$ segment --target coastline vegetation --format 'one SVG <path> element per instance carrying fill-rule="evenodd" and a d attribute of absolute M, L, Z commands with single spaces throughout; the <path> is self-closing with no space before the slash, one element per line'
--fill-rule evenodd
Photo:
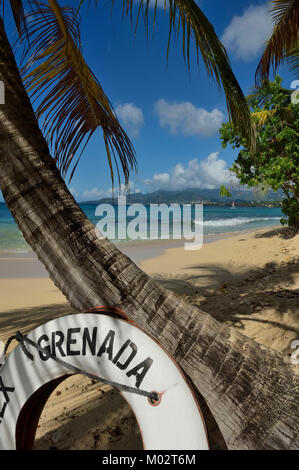
<path fill-rule="evenodd" d="M 281 190 L 285 196 L 282 202 L 282 212 L 286 215 L 280 220 L 283 225 L 287 224 L 295 231 L 299 231 L 299 104 L 291 100 L 291 91 L 284 89 L 281 85 L 282 79 L 277 75 L 273 82 L 265 81 L 261 86 L 257 85 L 247 100 L 252 113 L 252 118 L 256 128 L 256 149 L 254 154 L 240 134 L 231 123 L 224 123 L 219 131 L 224 149 L 229 144 L 235 149 L 239 149 L 238 155 L 230 170 L 237 176 L 241 184 L 251 187 L 265 186 L 275 191 Z M 228 195 L 223 188 L 222 193 Z"/>

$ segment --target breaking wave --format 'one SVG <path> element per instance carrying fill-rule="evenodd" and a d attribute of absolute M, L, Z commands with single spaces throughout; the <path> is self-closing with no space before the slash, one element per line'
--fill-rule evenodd
<path fill-rule="evenodd" d="M 280 220 L 280 217 L 251 217 L 253 218 L 245 217 L 237 217 L 233 218 L 229 218 L 214 220 L 204 221 L 203 224 L 206 227 L 216 227 L 233 226 L 252 223 L 253 222 L 272 220 Z M 196 221 L 195 223 L 199 224 L 201 223 Z"/>

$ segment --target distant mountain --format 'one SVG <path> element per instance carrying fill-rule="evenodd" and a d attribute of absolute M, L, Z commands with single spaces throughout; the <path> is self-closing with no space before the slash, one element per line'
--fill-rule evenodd
<path fill-rule="evenodd" d="M 175 191 L 160 190 L 145 194 L 141 193 L 135 193 L 127 196 L 127 204 L 135 203 L 148 204 L 154 203 L 159 204 L 164 203 L 168 204 L 175 203 L 185 204 L 190 203 L 219 203 L 224 204 L 233 202 L 238 203 L 266 202 L 269 201 L 280 202 L 283 198 L 283 193 L 280 191 L 275 192 L 271 190 L 267 193 L 262 194 L 254 190 L 241 188 L 231 191 L 231 197 L 220 197 L 220 189 L 211 189 L 192 188 L 188 189 Z M 84 204 L 117 203 L 117 195 L 114 200 L 111 198 L 104 198 L 99 200 L 89 201 L 84 201 Z"/>

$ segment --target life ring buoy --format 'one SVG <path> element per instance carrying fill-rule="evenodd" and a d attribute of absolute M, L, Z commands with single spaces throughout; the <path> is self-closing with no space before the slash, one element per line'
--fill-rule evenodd
<path fill-rule="evenodd" d="M 68 368 L 52 359 L 49 354 L 91 374 L 105 378 L 128 387 L 154 392 L 158 398 L 154 401 L 136 393 L 121 391 L 134 413 L 141 432 L 144 449 L 149 450 L 197 450 L 209 448 L 204 421 L 199 406 L 183 373 L 177 364 L 157 342 L 135 325 L 123 319 L 112 316 L 108 314 L 90 313 L 72 314 L 54 319 L 36 328 L 27 335 L 28 340 L 43 348 L 43 353 L 30 345 L 26 344 L 27 351 L 33 356 L 33 360 L 26 356 L 20 344 L 15 347 L 0 368 L 0 449 L 12 449 L 27 448 L 33 445 L 35 432 L 39 417 L 46 400 L 57 384 L 72 373 Z"/>

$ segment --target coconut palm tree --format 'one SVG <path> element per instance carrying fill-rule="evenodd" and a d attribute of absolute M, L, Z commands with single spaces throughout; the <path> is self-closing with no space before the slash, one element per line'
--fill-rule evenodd
<path fill-rule="evenodd" d="M 257 68 L 256 75 L 257 81 L 263 81 L 269 78 L 270 71 L 272 66 L 274 73 L 278 66 L 285 60 L 289 61 L 293 70 L 298 72 L 299 64 L 298 46 L 299 34 L 299 0 L 273 0 L 271 3 L 271 10 L 274 22 L 274 29 L 272 35 L 268 41 L 264 52 Z"/>
<path fill-rule="evenodd" d="M 22 0 L 10 0 L 19 34 L 32 40 L 32 57 L 23 82 L 5 30 L 3 18 L 0 18 L 0 79 L 5 83 L 6 103 L 0 107 L 0 188 L 8 206 L 24 236 L 48 271 L 51 278 L 76 310 L 83 311 L 98 305 L 114 305 L 123 309 L 132 320 L 161 343 L 182 367 L 204 398 L 218 424 L 229 449 L 289 449 L 298 446 L 297 423 L 297 380 L 293 366 L 281 355 L 260 345 L 236 331 L 218 322 L 209 315 L 180 299 L 154 282 L 107 239 L 101 240 L 96 236 L 95 229 L 81 210 L 67 188 L 62 176 L 72 163 L 75 151 L 87 142 L 95 128 L 102 127 L 108 158 L 112 165 L 112 155 L 119 155 L 125 176 L 134 163 L 132 148 L 99 84 L 84 62 L 70 16 L 75 19 L 76 12 L 61 9 L 56 0 L 49 0 L 46 7 L 30 0 L 31 11 L 27 22 Z M 188 40 L 192 34 L 208 70 L 225 89 L 232 120 L 251 138 L 249 109 L 242 105 L 243 96 L 232 73 L 226 54 L 209 22 L 193 0 L 168 0 L 172 28 L 181 24 L 185 56 L 188 61 Z M 39 97 L 37 114 L 42 115 L 48 143 L 41 131 L 25 86 L 38 94 L 48 86 L 48 98 Z M 133 0 L 124 2 L 126 12 L 130 12 Z M 55 120 L 55 108 L 62 118 L 62 124 Z M 147 18 L 148 2 L 139 1 L 145 5 L 144 14 Z M 65 113 L 58 102 L 66 103 Z M 54 126 L 59 134 L 55 138 Z"/>

